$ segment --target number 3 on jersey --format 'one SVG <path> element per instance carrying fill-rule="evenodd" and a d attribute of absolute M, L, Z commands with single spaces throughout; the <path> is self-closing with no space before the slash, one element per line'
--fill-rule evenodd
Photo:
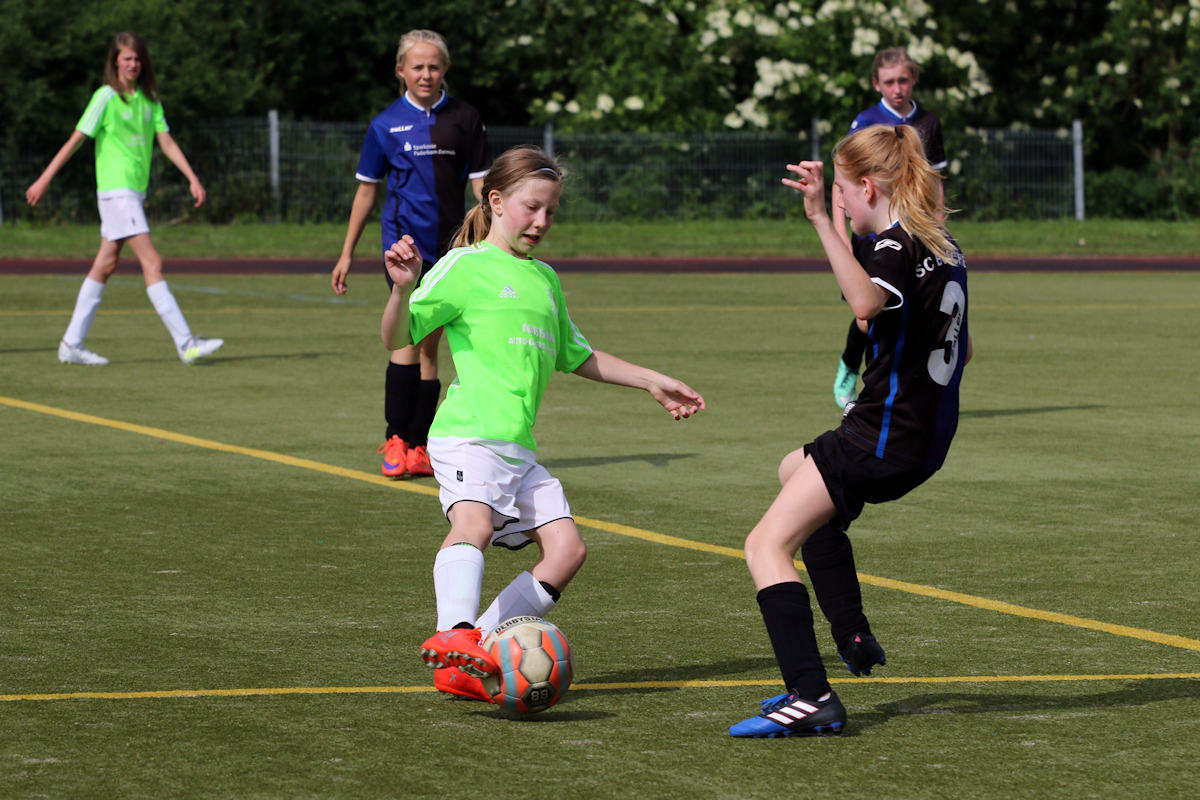
<path fill-rule="evenodd" d="M 965 292 L 962 285 L 951 280 L 944 288 L 939 310 L 951 317 L 945 340 L 930 353 L 927 364 L 930 376 L 938 384 L 944 386 L 948 385 L 954 374 L 959 358 L 960 335 L 965 309 Z"/>

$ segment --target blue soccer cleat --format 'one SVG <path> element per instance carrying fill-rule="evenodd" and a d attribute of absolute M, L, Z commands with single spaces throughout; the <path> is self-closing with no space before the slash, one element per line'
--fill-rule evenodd
<path fill-rule="evenodd" d="M 817 736 L 841 733 L 847 718 L 845 709 L 835 693 L 831 691 L 822 700 L 806 701 L 792 694 L 781 695 L 762 701 L 763 713 L 731 726 L 729 732 L 732 737 L 759 738 L 774 738 L 794 736 Z"/>
<path fill-rule="evenodd" d="M 876 665 L 884 665 L 886 661 L 885 652 L 871 633 L 859 633 L 854 635 L 849 644 L 843 649 L 839 649 L 839 656 L 850 672 L 857 677 L 871 674 L 871 669 Z"/>

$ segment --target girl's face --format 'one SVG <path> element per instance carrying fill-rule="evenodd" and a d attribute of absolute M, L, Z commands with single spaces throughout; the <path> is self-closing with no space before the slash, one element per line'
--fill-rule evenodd
<path fill-rule="evenodd" d="M 140 58 L 134 49 L 122 46 L 119 50 L 116 60 L 117 75 L 122 84 L 131 89 L 135 87 L 141 70 Z"/>
<path fill-rule="evenodd" d="M 910 107 L 915 82 L 909 67 L 902 63 L 889 67 L 880 67 L 874 80 L 874 87 L 893 110 L 902 113 L 906 113 Z"/>
<path fill-rule="evenodd" d="M 411 47 L 407 52 L 402 63 L 397 65 L 397 75 L 404 83 L 408 94 L 422 106 L 429 108 L 441 97 L 442 85 L 446 69 L 441 52 L 435 45 L 425 42 L 420 42 Z"/>
<path fill-rule="evenodd" d="M 849 179 L 835 163 L 834 184 L 841 191 L 846 214 L 851 222 L 851 229 L 856 235 L 863 236 L 878 232 L 876 222 L 877 201 L 880 196 L 874 182 L 865 177 L 856 182 Z"/>
<path fill-rule="evenodd" d="M 492 224 L 486 240 L 518 258 L 527 258 L 553 224 L 553 218 L 558 206 L 561 188 L 557 181 L 533 177 L 523 179 L 507 196 L 493 189 L 487 198 L 492 210 Z"/>

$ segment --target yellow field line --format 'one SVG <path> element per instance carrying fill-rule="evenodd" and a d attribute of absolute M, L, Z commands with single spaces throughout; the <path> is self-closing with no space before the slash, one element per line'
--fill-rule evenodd
<path fill-rule="evenodd" d="M 681 304 L 657 306 L 572 307 L 574 314 L 589 313 L 664 313 L 675 312 L 698 313 L 743 313 L 825 311 L 846 311 L 846 304 L 776 305 Z M 973 312 L 1002 311 L 1045 311 L 1050 312 L 1155 311 L 1200 310 L 1199 303 L 1167 303 L 1145 304 L 1120 303 L 1102 304 L 995 304 L 977 303 L 970 306 Z M 253 309 L 254 313 L 274 313 L 278 314 L 363 311 L 378 314 L 379 308 L 331 304 L 298 308 L 228 308 L 194 309 L 191 314 L 241 314 Z M 0 310 L 0 317 L 68 316 L 73 312 L 67 308 L 51 310 Z M 152 308 L 140 309 L 103 310 L 98 313 L 107 316 L 151 315 L 155 313 Z"/>
<path fill-rule="evenodd" d="M 239 446 L 191 436 L 162 429 L 114 420 L 0 396 L 0 404 L 89 424 L 116 429 L 206 449 L 243 455 L 285 465 L 386 486 L 416 493 L 436 496 L 439 491 L 435 488 L 418 483 L 394 481 L 379 474 L 372 474 L 278 453 Z"/>
<path fill-rule="evenodd" d="M 435 693 L 436 689 L 430 686 L 333 686 L 329 687 L 294 687 L 107 692 L 97 691 L 15 694 L 0 694 L 0 702 L 82 700 L 110 700 L 307 695 L 392 694 Z M 1200 673 L 1147 673 L 1141 674 L 1079 675 L 952 676 L 831 678 L 830 684 L 916 684 L 999 683 L 1062 683 L 1096 681 L 1131 681 L 1171 679 L 1191 680 L 1200 679 Z M 777 679 L 757 680 L 706 680 L 576 683 L 570 687 L 576 691 L 599 691 L 698 688 L 778 687 Z"/>
<path fill-rule="evenodd" d="M 121 430 L 221 452 L 234 453 L 286 465 L 425 495 L 438 495 L 438 489 L 420 483 L 391 480 L 380 475 L 335 466 L 267 451 L 243 447 L 190 436 L 162 429 L 128 423 L 0 396 L 0 404 L 67 419 Z M 1200 640 L 1104 622 L 1076 616 L 1022 606 L 1006 602 L 863 573 L 859 573 L 860 581 L 866 584 L 996 612 L 1147 641 L 1187 650 L 1200 651 Z M 743 550 L 690 540 L 611 522 L 576 515 L 578 525 L 663 545 L 744 559 Z"/>

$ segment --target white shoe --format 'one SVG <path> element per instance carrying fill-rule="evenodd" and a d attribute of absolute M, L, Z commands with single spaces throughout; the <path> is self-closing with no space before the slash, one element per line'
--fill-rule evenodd
<path fill-rule="evenodd" d="M 61 342 L 58 349 L 58 360 L 63 363 L 82 365 L 107 365 L 110 361 L 80 345 L 69 345 L 65 342 Z"/>
<path fill-rule="evenodd" d="M 210 355 L 224 345 L 223 339 L 216 338 L 208 339 L 193 337 L 183 346 L 177 348 L 180 359 L 186 364 L 192 364 L 197 360 Z"/>

